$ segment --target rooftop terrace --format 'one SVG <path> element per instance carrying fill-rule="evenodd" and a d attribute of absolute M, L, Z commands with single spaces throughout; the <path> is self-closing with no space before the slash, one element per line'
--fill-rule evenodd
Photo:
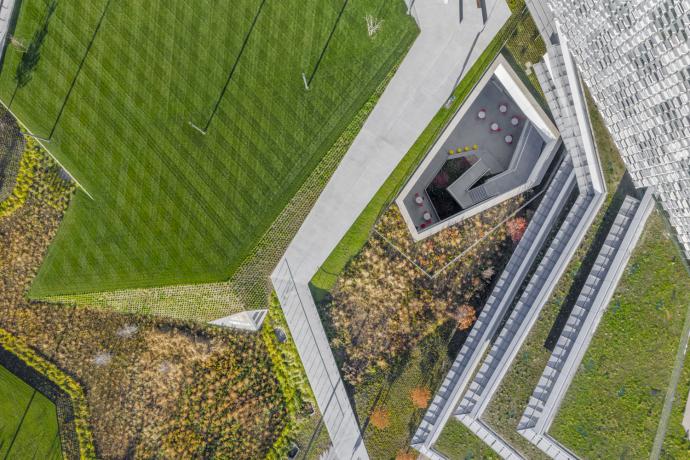
<path fill-rule="evenodd" d="M 540 183 L 558 147 L 558 132 L 503 58 L 499 56 L 449 124 L 398 198 L 397 202 L 414 238 L 419 240 L 533 187 Z"/>

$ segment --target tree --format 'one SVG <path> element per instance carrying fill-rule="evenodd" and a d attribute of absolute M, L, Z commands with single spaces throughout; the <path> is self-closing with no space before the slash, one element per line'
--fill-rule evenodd
<path fill-rule="evenodd" d="M 522 238 L 526 230 L 528 223 L 524 217 L 515 217 L 507 222 L 507 231 L 513 243 L 518 243 Z"/>
<path fill-rule="evenodd" d="M 465 330 L 471 327 L 476 320 L 476 311 L 473 306 L 466 304 L 462 304 L 457 310 L 454 315 L 454 316 L 458 323 L 458 329 Z"/>
<path fill-rule="evenodd" d="M 371 422 L 374 427 L 380 430 L 387 428 L 390 424 L 390 412 L 383 408 L 376 408 L 372 413 L 370 419 Z"/>
<path fill-rule="evenodd" d="M 429 389 L 425 387 L 415 387 L 410 393 L 410 397 L 414 407 L 422 409 L 427 407 L 429 401 L 431 397 L 431 394 Z"/>

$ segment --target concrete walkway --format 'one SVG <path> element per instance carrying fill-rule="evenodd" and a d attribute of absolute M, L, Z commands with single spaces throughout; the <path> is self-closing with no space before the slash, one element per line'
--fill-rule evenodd
<path fill-rule="evenodd" d="M 285 257 L 289 260 L 296 282 L 310 280 L 376 192 L 449 97 L 460 77 L 461 69 L 467 71 L 511 14 L 504 0 L 487 0 L 487 9 L 490 14 L 485 29 L 482 23 L 480 10 L 476 8 L 476 0 L 464 0 L 463 22 L 459 22 L 459 0 L 415 0 L 411 12 L 421 26 L 420 34 L 312 210 L 288 248 Z"/>
<path fill-rule="evenodd" d="M 348 399 L 314 302 L 309 292 L 308 283 L 380 187 L 448 98 L 462 75 L 467 71 L 509 17 L 510 12 L 504 0 L 486 0 L 488 20 L 483 24 L 481 11 L 474 0 L 406 0 L 414 2 L 411 11 L 421 29 L 420 34 L 331 179 L 290 245 L 272 276 L 287 321 L 336 453 L 339 459 L 367 459 L 368 455 L 362 441 L 359 426 L 363 421 L 357 421 Z"/>
<path fill-rule="evenodd" d="M 4 51 L 9 38 L 8 34 L 15 5 L 15 0 L 0 0 L 0 61 L 1 63 L 4 56 Z"/>

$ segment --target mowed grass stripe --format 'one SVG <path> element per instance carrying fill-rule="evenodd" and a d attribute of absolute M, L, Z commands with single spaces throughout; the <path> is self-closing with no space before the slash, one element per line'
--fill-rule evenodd
<path fill-rule="evenodd" d="M 0 458 L 28 459 L 32 458 L 49 460 L 62 458 L 57 415 L 55 405 L 42 394 L 38 392 L 18 377 L 0 365 Z"/>
<path fill-rule="evenodd" d="M 210 115 L 258 8 L 259 0 L 239 0 L 229 4 L 200 0 L 193 3 L 176 0 L 145 2 L 120 0 L 112 3 L 82 69 L 49 148 L 94 197 L 93 204 L 79 194 L 73 202 L 30 292 L 32 296 L 41 296 L 227 279 L 242 261 L 418 32 L 400 0 L 350 0 L 336 26 L 343 0 L 267 1 L 243 52 L 207 136 L 203 136 L 188 125 Z M 70 9 L 58 7 L 51 21 L 38 64 L 23 93 L 57 101 L 61 82 L 74 76 L 105 2 L 82 3 Z M 39 13 L 46 1 L 23 0 L 17 30 L 30 37 L 40 23 Z M 10 47 L 0 77 L 0 97 L 6 102 L 11 95 L 20 53 Z M 37 113 L 49 102 L 18 97 L 12 110 L 36 132 Z M 385 25 L 373 40 L 367 36 L 365 14 L 378 12 Z M 66 48 L 72 68 L 52 57 L 62 52 L 58 45 L 71 38 L 84 49 Z M 300 73 L 312 73 L 331 33 L 332 37 L 308 92 L 304 88 Z M 42 128 L 54 121 L 44 114 Z M 74 16 L 93 20 L 74 23 Z"/>
<path fill-rule="evenodd" d="M 54 75 L 62 75 L 64 78 L 54 80 L 50 86 L 37 86 L 29 84 L 18 89 L 15 84 L 11 108 L 14 110 L 27 104 L 38 104 L 41 110 L 30 112 L 24 121 L 34 126 L 34 131 L 40 135 L 48 136 L 56 118 L 64 102 L 72 80 L 78 72 L 79 66 L 100 17 L 101 11 L 107 0 L 93 2 L 90 8 L 84 8 L 77 2 L 56 1 L 53 13 L 48 15 L 49 8 L 53 1 L 39 2 L 34 12 L 39 19 L 34 30 L 40 29 L 44 24 L 48 31 L 40 48 L 40 64 L 35 69 L 30 80 L 48 78 Z M 33 40 L 33 34 L 22 33 L 18 36 L 29 44 Z M 67 31 L 58 35 L 52 33 L 54 29 Z"/>

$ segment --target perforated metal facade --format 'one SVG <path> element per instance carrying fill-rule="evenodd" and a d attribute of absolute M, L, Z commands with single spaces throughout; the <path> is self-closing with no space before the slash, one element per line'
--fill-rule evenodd
<path fill-rule="evenodd" d="M 656 186 L 656 195 L 669 215 L 687 255 L 690 256 L 690 4 L 687 0 L 598 1 L 591 0 L 546 0 L 558 24 L 559 35 L 567 37 L 569 49 L 574 57 L 582 77 L 592 94 L 637 187 Z"/>

